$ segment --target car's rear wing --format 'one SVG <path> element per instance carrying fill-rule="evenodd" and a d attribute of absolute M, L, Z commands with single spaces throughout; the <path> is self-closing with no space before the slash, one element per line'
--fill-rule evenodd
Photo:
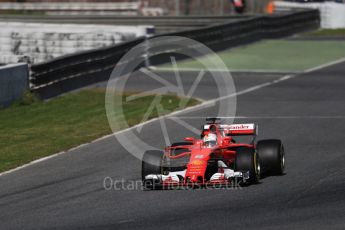
<path fill-rule="evenodd" d="M 256 136 L 258 133 L 258 127 L 257 125 L 252 123 L 253 124 L 233 124 L 229 125 L 223 124 L 218 125 L 219 129 L 224 132 L 225 135 L 232 136 L 252 135 Z M 208 124 L 203 126 L 204 130 L 208 130 L 209 129 L 211 125 Z"/>

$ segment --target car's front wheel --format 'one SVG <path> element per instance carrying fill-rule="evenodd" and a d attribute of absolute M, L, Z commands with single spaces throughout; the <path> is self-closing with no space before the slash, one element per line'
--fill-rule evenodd
<path fill-rule="evenodd" d="M 261 168 L 257 153 L 255 152 L 253 148 L 242 147 L 238 149 L 237 149 L 236 153 L 235 162 L 235 171 L 237 171 L 245 173 L 249 172 L 249 178 L 247 181 L 250 183 L 258 183 L 260 178 L 261 172 Z"/>
<path fill-rule="evenodd" d="M 164 154 L 162 151 L 151 150 L 145 152 L 142 161 L 142 180 L 145 188 L 150 189 L 154 188 L 155 183 L 159 181 L 150 180 L 146 180 L 145 177 L 152 174 L 153 175 L 162 174 L 163 169 L 162 168 L 162 162 Z"/>

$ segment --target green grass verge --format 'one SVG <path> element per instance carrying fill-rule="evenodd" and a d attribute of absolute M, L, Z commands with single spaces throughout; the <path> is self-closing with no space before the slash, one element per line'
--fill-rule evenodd
<path fill-rule="evenodd" d="M 15 104 L 11 107 L 0 111 L 0 171 L 2 172 L 16 167 L 32 161 L 58 152 L 63 151 L 111 133 L 108 123 L 105 110 L 105 94 L 104 90 L 84 90 L 79 92 L 69 94 L 44 102 L 38 101 L 27 96 L 25 100 Z M 142 121 L 143 115 L 155 96 L 151 95 L 128 102 L 124 103 L 124 113 L 132 126 Z M 173 95 L 163 95 L 161 103 L 166 111 L 173 111 L 179 109 L 179 103 L 184 100 Z M 188 102 L 188 106 L 196 105 L 200 102 L 193 99 Z M 150 115 L 149 119 L 157 116 L 156 111 Z M 29 100 L 33 103 L 27 106 Z"/>
<path fill-rule="evenodd" d="M 309 32 L 302 34 L 302 36 L 333 36 L 345 36 L 345 29 L 322 29 L 320 30 Z"/>
<path fill-rule="evenodd" d="M 256 70 L 279 71 L 302 71 L 329 62 L 345 57 L 345 41 L 306 41 L 284 40 L 265 40 L 257 43 L 220 52 L 218 54 L 230 70 Z M 190 68 L 197 69 L 202 68 L 201 63 L 195 60 L 186 60 L 178 63 L 178 67 L 181 69 L 186 68 L 186 69 Z M 157 69 L 170 69 L 171 65 L 163 65 Z"/>

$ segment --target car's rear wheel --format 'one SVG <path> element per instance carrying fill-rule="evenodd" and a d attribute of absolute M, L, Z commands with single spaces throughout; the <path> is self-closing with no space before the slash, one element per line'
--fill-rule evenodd
<path fill-rule="evenodd" d="M 142 180 L 144 184 L 144 187 L 151 190 L 157 181 L 155 181 L 145 180 L 145 176 L 153 174 L 155 175 L 158 174 L 162 174 L 163 169 L 162 168 L 162 162 L 164 154 L 162 151 L 152 150 L 145 152 L 142 161 Z"/>
<path fill-rule="evenodd" d="M 261 169 L 257 153 L 255 152 L 253 148 L 242 147 L 238 149 L 237 149 L 236 153 L 235 162 L 235 171 L 237 171 L 245 173 L 249 172 L 249 178 L 247 181 L 250 183 L 258 183 L 260 178 L 261 173 Z"/>
<path fill-rule="evenodd" d="M 257 151 L 259 156 L 260 162 L 263 172 L 267 175 L 280 175 L 284 173 L 285 167 L 285 154 L 284 147 L 281 141 L 282 140 L 262 140 L 257 143 Z"/>

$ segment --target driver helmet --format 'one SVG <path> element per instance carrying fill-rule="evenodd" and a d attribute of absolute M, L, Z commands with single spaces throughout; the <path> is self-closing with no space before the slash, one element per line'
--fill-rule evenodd
<path fill-rule="evenodd" d="M 217 135 L 212 133 L 211 133 L 207 135 L 203 138 L 204 145 L 207 147 L 214 147 L 217 143 Z"/>

